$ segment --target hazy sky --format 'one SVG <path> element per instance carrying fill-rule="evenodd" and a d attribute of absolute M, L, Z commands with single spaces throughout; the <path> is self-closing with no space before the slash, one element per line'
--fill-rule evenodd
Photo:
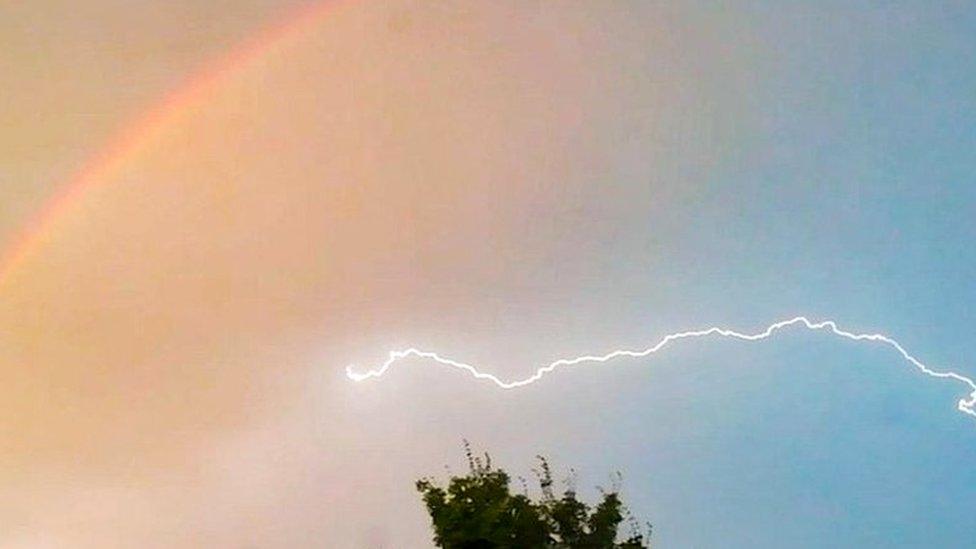
<path fill-rule="evenodd" d="M 652 358 L 563 371 L 520 391 L 507 392 L 420 361 L 405 363 L 376 383 L 352 384 L 342 376 L 346 363 L 375 364 L 391 349 L 417 344 L 516 378 L 555 358 L 653 342 L 670 331 L 718 324 L 750 331 L 795 314 L 834 319 L 853 330 L 886 332 L 928 363 L 973 376 L 976 212 L 976 13 L 964 3 L 732 2 L 442 2 L 342 0 L 305 26 L 224 73 L 199 99 L 172 111 L 152 135 L 47 225 L 45 235 L 0 285 L 0 547 L 427 547 L 429 528 L 412 480 L 462 467 L 461 438 L 488 450 L 512 473 L 527 475 L 537 453 L 576 470 L 587 492 L 619 469 L 634 514 L 654 523 L 659 547 L 969 547 L 976 528 L 976 422 L 953 409 L 964 387 L 919 376 L 891 350 L 793 330 L 760 345 L 709 340 L 682 343 Z M 125 126 L 204 65 L 312 2 L 36 1 L 0 7 L 0 243 L 11 247 L 20 228 Z"/>

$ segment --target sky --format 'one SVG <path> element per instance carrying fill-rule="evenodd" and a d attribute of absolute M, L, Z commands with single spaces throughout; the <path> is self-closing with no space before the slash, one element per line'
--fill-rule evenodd
<path fill-rule="evenodd" d="M 413 480 L 463 471 L 463 438 L 515 475 L 529 476 L 535 454 L 548 455 L 558 471 L 574 468 L 585 495 L 621 472 L 624 495 L 635 515 L 652 523 L 658 547 L 969 547 L 976 528 L 976 421 L 954 410 L 966 387 L 922 376 L 890 349 L 793 329 L 759 344 L 709 339 L 682 342 L 652 357 L 562 370 L 531 386 L 509 392 L 422 360 L 403 362 L 381 379 L 355 384 L 344 377 L 345 365 L 376 366 L 392 350 L 415 345 L 463 360 L 509 380 L 557 358 L 651 344 L 670 332 L 719 325 L 750 332 L 799 314 L 893 337 L 927 364 L 976 377 L 972 358 L 976 212 L 976 14 L 963 2 L 642 2 L 194 1 L 39 1 L 0 6 L 0 249 L 0 512 L 1 547 L 429 547 L 430 531 Z"/>

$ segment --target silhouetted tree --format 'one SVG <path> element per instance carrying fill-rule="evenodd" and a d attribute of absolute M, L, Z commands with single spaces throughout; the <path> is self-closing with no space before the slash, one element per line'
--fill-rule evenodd
<path fill-rule="evenodd" d="M 431 517 L 436 545 L 448 549 L 535 548 L 646 549 L 645 539 L 650 537 L 650 525 L 645 536 L 625 509 L 616 490 L 602 491 L 602 500 L 594 508 L 579 500 L 571 485 L 558 497 L 554 492 L 552 474 L 547 460 L 539 456 L 540 466 L 535 472 L 539 482 L 541 497 L 535 502 L 526 494 L 512 494 L 509 488 L 510 478 L 506 472 L 493 466 L 489 455 L 475 456 L 465 440 L 465 449 L 469 470 L 465 476 L 452 476 L 446 488 L 439 487 L 430 479 L 419 480 L 416 484 Z M 627 518 L 632 533 L 626 540 L 618 542 L 618 528 Z"/>

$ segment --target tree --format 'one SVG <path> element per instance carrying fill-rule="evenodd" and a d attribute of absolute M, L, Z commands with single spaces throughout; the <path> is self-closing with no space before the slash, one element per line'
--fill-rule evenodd
<path fill-rule="evenodd" d="M 540 466 L 535 472 L 539 482 L 541 497 L 535 502 L 526 494 L 512 494 L 509 487 L 510 477 L 504 470 L 493 467 L 489 454 L 482 457 L 474 456 L 466 441 L 464 447 L 470 471 L 464 476 L 453 476 L 445 489 L 427 477 L 416 483 L 432 521 L 435 545 L 447 549 L 532 548 L 646 549 L 645 538 L 650 538 L 650 525 L 646 536 L 639 532 L 635 522 L 623 505 L 616 489 L 609 491 L 601 490 L 602 499 L 594 508 L 579 500 L 574 489 L 569 485 L 560 497 L 554 493 L 551 471 L 547 460 L 539 456 Z M 625 519 L 629 519 L 632 534 L 624 541 L 618 542 L 618 528 Z"/>

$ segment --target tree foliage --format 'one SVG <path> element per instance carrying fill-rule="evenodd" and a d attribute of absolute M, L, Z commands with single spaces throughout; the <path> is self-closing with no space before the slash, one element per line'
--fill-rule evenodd
<path fill-rule="evenodd" d="M 568 486 L 559 496 L 555 493 L 551 471 L 547 459 L 539 457 L 540 467 L 535 471 L 539 482 L 540 496 L 535 502 L 526 493 L 514 494 L 510 491 L 510 476 L 501 469 L 493 467 L 490 456 L 479 457 L 472 454 L 469 445 L 464 443 L 469 469 L 466 475 L 452 477 L 445 489 L 430 479 L 421 479 L 416 484 L 431 517 L 436 545 L 448 549 L 531 548 L 646 549 L 645 540 L 650 536 L 650 526 L 645 537 L 623 505 L 616 489 L 609 491 L 601 490 L 602 500 L 593 507 L 578 499 L 574 487 Z M 622 541 L 617 541 L 619 527 L 626 519 L 630 525 L 631 535 Z"/>

